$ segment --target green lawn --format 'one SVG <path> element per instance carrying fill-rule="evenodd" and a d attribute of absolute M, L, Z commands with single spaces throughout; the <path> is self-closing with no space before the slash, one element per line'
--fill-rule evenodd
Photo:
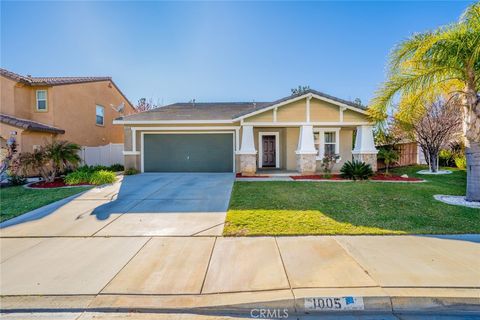
<path fill-rule="evenodd" d="M 69 188 L 51 189 L 37 190 L 27 189 L 21 186 L 4 188 L 0 189 L 0 222 L 10 219 L 24 213 L 43 206 L 56 201 L 78 193 L 89 189 L 91 187 L 81 187 Z"/>
<path fill-rule="evenodd" d="M 414 173 L 424 167 L 409 167 L 395 170 L 397 174 L 407 173 L 408 175 L 428 179 L 426 183 L 387 183 L 366 181 L 337 183 L 333 182 L 235 182 L 224 232 L 225 236 L 250 235 L 295 235 L 318 234 L 415 234 L 480 233 L 480 210 L 449 205 L 437 201 L 433 198 L 433 194 L 465 195 L 466 175 L 465 171 L 455 170 L 453 174 L 438 176 L 421 176 Z"/>

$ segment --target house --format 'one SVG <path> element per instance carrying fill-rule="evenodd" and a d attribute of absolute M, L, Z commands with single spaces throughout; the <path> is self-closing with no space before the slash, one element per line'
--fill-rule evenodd
<path fill-rule="evenodd" d="M 67 140 L 83 146 L 98 146 L 113 143 L 123 143 L 123 129 L 112 124 L 112 120 L 122 115 L 131 113 L 135 110 L 133 106 L 115 84 L 110 77 L 41 77 L 23 76 L 0 68 L 1 101 L 0 110 L 0 140 L 3 149 L 7 140 L 13 135 L 16 140 L 19 151 L 30 152 L 39 146 L 54 139 Z"/>
<path fill-rule="evenodd" d="M 192 102 L 172 104 L 145 112 L 114 119 L 114 124 L 123 125 L 125 132 L 125 166 L 136 168 L 144 172 L 240 172 L 245 175 L 254 175 L 257 171 L 278 169 L 298 172 L 302 174 L 311 174 L 320 170 L 320 163 L 325 154 L 339 154 L 340 158 L 334 167 L 334 171 L 338 171 L 345 161 L 355 158 L 369 163 L 376 170 L 376 152 L 373 139 L 372 123 L 369 119 L 365 107 L 313 90 L 309 90 L 299 94 L 286 97 L 273 102 L 203 103 Z M 354 131 L 356 131 L 355 145 L 353 141 Z"/>

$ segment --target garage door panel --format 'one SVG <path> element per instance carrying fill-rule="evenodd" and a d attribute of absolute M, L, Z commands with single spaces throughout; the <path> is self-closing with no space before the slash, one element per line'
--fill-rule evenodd
<path fill-rule="evenodd" d="M 144 134 L 144 172 L 233 172 L 233 135 L 227 133 L 223 134 Z"/>

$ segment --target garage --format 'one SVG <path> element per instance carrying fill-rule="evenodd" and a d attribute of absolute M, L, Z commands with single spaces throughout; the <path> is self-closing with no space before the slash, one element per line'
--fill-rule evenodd
<path fill-rule="evenodd" d="M 187 133 L 183 134 L 179 133 L 145 133 L 143 136 L 143 172 L 233 172 L 234 158 L 233 154 L 234 146 L 233 133 Z"/>

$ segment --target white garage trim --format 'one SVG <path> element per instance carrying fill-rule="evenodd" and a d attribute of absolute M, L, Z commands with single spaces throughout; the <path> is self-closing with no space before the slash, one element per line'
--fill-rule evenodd
<path fill-rule="evenodd" d="M 141 160 L 141 171 L 143 174 L 144 170 L 144 135 L 147 134 L 232 134 L 233 143 L 232 145 L 233 171 L 235 174 L 236 170 L 235 161 L 235 156 L 236 136 L 235 131 L 154 131 L 150 132 L 141 132 L 141 154 L 140 152 Z"/>

